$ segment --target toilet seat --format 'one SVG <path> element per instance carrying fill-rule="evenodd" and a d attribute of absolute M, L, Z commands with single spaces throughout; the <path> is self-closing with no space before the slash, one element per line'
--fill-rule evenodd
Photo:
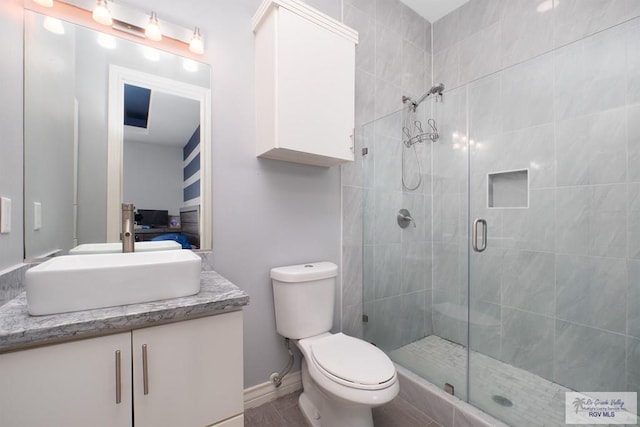
<path fill-rule="evenodd" d="M 376 347 L 362 340 L 345 335 L 341 333 L 329 335 L 313 341 L 310 345 L 310 353 L 312 362 L 322 374 L 337 383 L 345 386 L 362 390 L 377 390 L 387 388 L 396 377 L 395 367 L 386 354 Z"/>

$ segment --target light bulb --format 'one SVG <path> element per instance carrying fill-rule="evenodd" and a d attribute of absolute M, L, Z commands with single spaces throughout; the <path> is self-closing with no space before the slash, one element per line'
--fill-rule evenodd
<path fill-rule="evenodd" d="M 115 37 L 109 35 L 104 33 L 99 33 L 97 39 L 98 44 L 104 48 L 107 49 L 115 49 L 117 45 L 117 43 Z"/>
<path fill-rule="evenodd" d="M 33 0 L 34 2 L 35 3 L 41 6 L 48 7 L 53 7 L 53 0 Z"/>
<path fill-rule="evenodd" d="M 544 13 L 558 7 L 559 3 L 559 0 L 545 0 L 540 3 L 537 7 L 537 11 L 540 13 Z"/>
<path fill-rule="evenodd" d="M 184 58 L 183 63 L 183 68 L 187 71 L 192 72 L 196 72 L 198 69 L 198 64 L 197 62 L 187 58 Z"/>
<path fill-rule="evenodd" d="M 157 16 L 155 12 L 151 12 L 150 19 L 149 17 L 149 22 L 146 28 L 145 33 L 146 38 L 153 41 L 160 41 L 162 38 L 162 34 L 159 27 Z"/>
<path fill-rule="evenodd" d="M 110 26 L 114 23 L 113 22 L 109 9 L 107 0 L 97 0 L 95 8 L 94 8 L 92 16 L 94 20 L 100 24 Z"/>
<path fill-rule="evenodd" d="M 147 59 L 154 62 L 160 60 L 160 52 L 156 49 L 147 46 L 143 46 L 143 56 Z"/>
<path fill-rule="evenodd" d="M 43 22 L 43 27 L 52 33 L 60 35 L 65 33 L 64 27 L 62 22 L 59 20 L 55 18 L 49 16 L 45 17 L 45 18 Z"/>
<path fill-rule="evenodd" d="M 202 39 L 199 28 L 197 26 L 194 31 L 192 39 L 190 43 L 189 50 L 193 53 L 201 55 L 204 54 L 204 47 Z"/>

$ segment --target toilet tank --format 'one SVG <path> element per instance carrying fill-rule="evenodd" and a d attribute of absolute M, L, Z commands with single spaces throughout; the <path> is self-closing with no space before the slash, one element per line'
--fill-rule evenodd
<path fill-rule="evenodd" d="M 337 265 L 328 262 L 313 263 L 273 268 L 271 274 L 273 289 L 277 331 L 282 336 L 293 339 L 298 339 L 310 337 L 329 331 L 332 327 L 334 306 L 335 278 L 337 274 Z"/>

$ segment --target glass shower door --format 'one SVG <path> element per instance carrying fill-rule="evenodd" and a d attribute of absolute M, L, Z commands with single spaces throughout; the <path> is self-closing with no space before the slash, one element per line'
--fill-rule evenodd
<path fill-rule="evenodd" d="M 594 81 L 611 88 L 624 79 L 628 40 L 638 36 L 625 25 L 615 27 L 478 80 L 467 85 L 469 125 L 469 223 L 480 217 L 487 221 L 487 250 L 470 252 L 469 298 L 469 402 L 511 425 L 565 426 L 565 393 L 570 391 L 591 392 L 640 392 L 640 348 L 637 331 L 638 281 L 638 174 L 632 150 L 637 142 L 629 131 L 637 128 L 637 105 L 629 105 L 623 92 L 604 101 L 589 94 Z M 607 66 L 592 67 L 595 58 L 607 58 Z"/>
<path fill-rule="evenodd" d="M 522 114 L 517 84 L 528 73 L 535 73 L 550 64 L 544 56 L 532 67 L 514 68 L 468 84 L 469 146 L 469 223 L 481 221 L 470 234 L 471 246 L 469 261 L 469 403 L 512 425 L 564 425 L 564 396 L 560 387 L 553 383 L 554 315 L 555 294 L 554 247 L 554 132 L 552 123 L 535 124 L 537 116 Z M 545 105 L 545 111 L 552 111 L 552 105 Z M 543 410 L 545 414 L 544 422 L 539 415 Z M 548 77 L 542 72 L 538 78 Z"/>

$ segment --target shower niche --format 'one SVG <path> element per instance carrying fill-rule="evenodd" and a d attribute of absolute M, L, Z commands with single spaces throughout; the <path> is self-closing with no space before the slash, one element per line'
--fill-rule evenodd
<path fill-rule="evenodd" d="M 529 169 L 522 169 L 516 170 L 489 173 L 487 181 L 487 204 L 488 208 L 529 208 Z"/>

